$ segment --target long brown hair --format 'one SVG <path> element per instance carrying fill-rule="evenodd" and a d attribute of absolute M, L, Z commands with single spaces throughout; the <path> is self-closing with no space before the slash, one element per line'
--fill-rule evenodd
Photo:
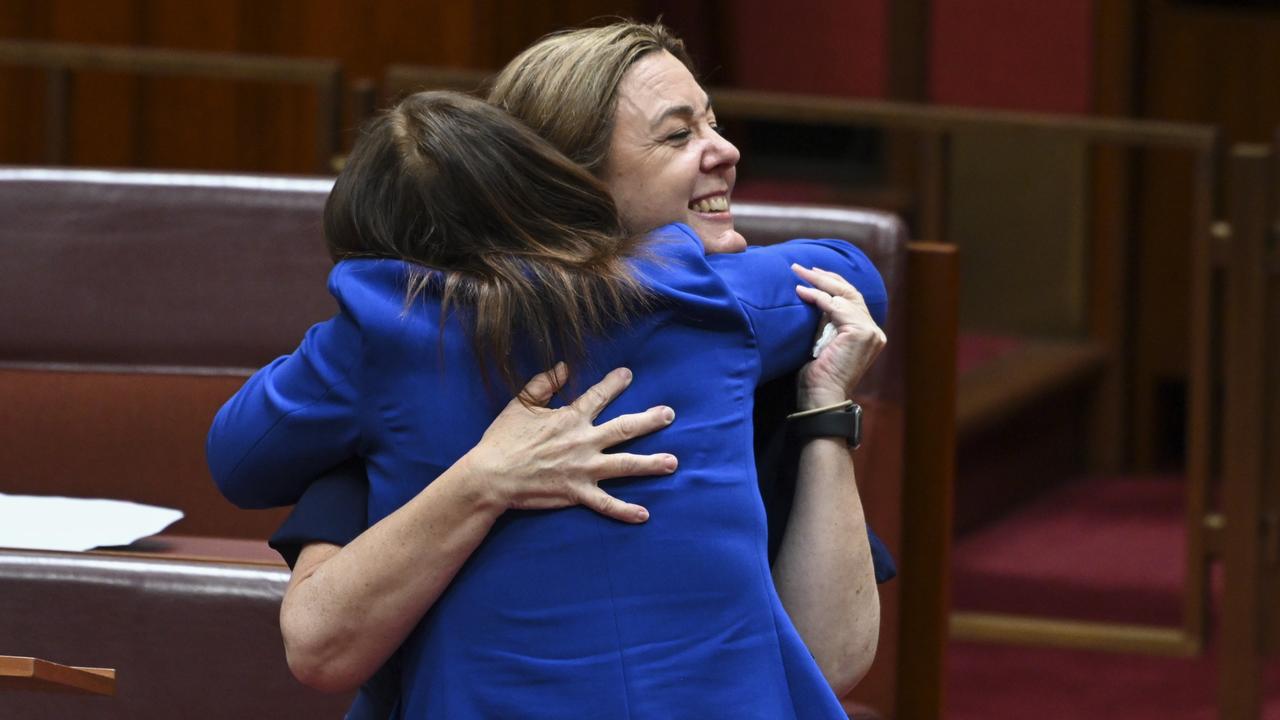
<path fill-rule="evenodd" d="M 521 385 L 512 355 L 514 342 L 529 342 L 541 367 L 550 367 L 557 359 L 581 359 L 586 338 L 627 317 L 644 296 L 625 259 L 638 251 L 641 239 L 627 235 L 606 186 L 507 113 L 477 99 L 450 92 L 422 92 L 408 96 L 363 129 L 325 205 L 324 232 L 333 259 L 386 256 L 415 264 L 406 293 L 406 309 L 424 292 L 439 292 L 442 318 L 454 305 L 470 315 L 473 348 L 484 369 L 492 361 L 511 389 Z"/>
<path fill-rule="evenodd" d="M 602 174 L 609 150 L 617 104 L 618 87 L 627 70 L 639 59 L 653 52 L 668 51 L 696 75 L 692 62 L 681 40 L 663 25 L 621 21 L 604 26 L 575 29 L 554 33 L 540 39 L 507 64 L 494 79 L 487 100 L 524 122 L 566 155 L 596 175 Z"/>

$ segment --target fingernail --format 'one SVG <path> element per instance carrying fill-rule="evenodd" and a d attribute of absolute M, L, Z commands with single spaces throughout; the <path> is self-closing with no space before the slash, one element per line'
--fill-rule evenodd
<path fill-rule="evenodd" d="M 678 464 L 677 458 L 671 455 L 667 455 L 664 459 L 664 468 L 669 472 L 673 472 L 677 468 Z"/>
<path fill-rule="evenodd" d="M 624 380 L 628 382 L 632 381 L 633 375 L 632 370 L 631 372 L 629 368 L 621 368 L 622 375 Z"/>
<path fill-rule="evenodd" d="M 649 517 L 649 513 L 647 509 L 641 508 L 636 513 L 636 517 L 641 521 L 646 521 Z"/>
<path fill-rule="evenodd" d="M 662 411 L 662 417 L 665 421 L 669 423 L 674 420 L 675 414 L 673 409 L 669 407 L 664 407 Z"/>

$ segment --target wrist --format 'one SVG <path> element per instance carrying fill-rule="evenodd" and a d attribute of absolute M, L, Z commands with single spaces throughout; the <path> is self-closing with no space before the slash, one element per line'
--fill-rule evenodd
<path fill-rule="evenodd" d="M 797 411 L 806 411 L 838 404 L 849 399 L 843 390 L 833 392 L 814 389 L 812 390 L 801 389 L 797 395 Z"/>
<path fill-rule="evenodd" d="M 510 508 L 510 501 L 503 489 L 502 483 L 496 480 L 494 473 L 483 470 L 484 463 L 478 461 L 470 452 L 461 457 L 447 473 L 436 479 L 433 484 L 446 480 L 466 506 L 476 513 L 488 514 L 495 518 Z"/>
<path fill-rule="evenodd" d="M 808 410 L 797 411 L 786 418 L 788 434 L 793 438 L 806 439 L 817 437 L 842 438 L 849 448 L 856 448 L 861 443 L 862 408 L 848 399 L 841 402 Z"/>

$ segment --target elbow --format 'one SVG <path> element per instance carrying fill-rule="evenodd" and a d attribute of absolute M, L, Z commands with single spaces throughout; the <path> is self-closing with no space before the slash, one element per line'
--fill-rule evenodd
<path fill-rule="evenodd" d="M 367 680 L 369 673 L 362 672 L 343 652 L 342 644 L 333 637 L 322 637 L 312 633 L 291 632 L 287 623 L 282 622 L 286 659 L 290 671 L 299 682 L 308 687 L 326 693 L 346 692 L 358 688 Z"/>
<path fill-rule="evenodd" d="M 837 697 L 843 698 L 853 691 L 870 670 L 875 656 L 876 644 L 874 640 L 868 644 L 860 647 L 855 651 L 844 653 L 832 663 L 830 668 L 823 673 Z"/>
<path fill-rule="evenodd" d="M 238 481 L 235 462 L 229 461 L 231 453 L 223 439 L 216 420 L 206 439 L 206 463 L 212 478 L 219 492 L 231 503 L 243 509 L 255 509 L 253 501 L 246 484 Z"/>
<path fill-rule="evenodd" d="M 357 679 L 355 675 L 338 668 L 335 663 L 326 662 L 315 656 L 303 653 L 286 652 L 289 670 L 301 684 L 318 691 L 326 693 L 349 692 L 361 686 L 363 680 Z"/>
<path fill-rule="evenodd" d="M 211 477 L 222 496 L 234 505 L 242 509 L 262 509 L 296 503 L 296 497 L 290 499 L 276 496 L 270 492 L 272 485 L 257 477 L 263 473 L 246 473 L 242 454 L 234 454 L 226 444 L 221 443 L 212 430 L 206 445 L 206 460 Z"/>
<path fill-rule="evenodd" d="M 873 595 L 871 601 L 864 604 L 849 625 L 847 632 L 820 665 L 826 679 L 838 697 L 846 697 L 868 673 L 874 661 L 878 644 L 880 619 L 878 596 Z"/>
<path fill-rule="evenodd" d="M 217 488 L 224 498 L 234 505 L 242 509 L 260 509 L 271 507 L 271 503 L 264 503 L 259 494 L 252 492 L 253 485 L 241 481 L 236 474 L 221 466 L 210 456 L 208 466 Z"/>
<path fill-rule="evenodd" d="M 361 665 L 355 650 L 355 641 L 359 636 L 359 631 L 345 623 L 333 623 L 333 613 L 310 602 L 304 587 L 300 585 L 289 588 L 282 603 L 279 618 L 286 659 L 290 671 L 300 683 L 322 692 L 344 692 L 356 689 L 366 681 L 376 668 L 367 668 Z"/>

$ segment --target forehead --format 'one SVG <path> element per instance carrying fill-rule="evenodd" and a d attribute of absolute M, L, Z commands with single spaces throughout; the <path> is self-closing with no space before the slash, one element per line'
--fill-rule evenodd
<path fill-rule="evenodd" d="M 619 86 L 618 116 L 620 120 L 629 115 L 635 115 L 647 121 L 655 120 L 665 111 L 674 106 L 688 106 L 700 113 L 708 104 L 708 96 L 685 65 L 667 51 L 661 51 L 649 54 L 639 59 L 626 71 Z"/>

